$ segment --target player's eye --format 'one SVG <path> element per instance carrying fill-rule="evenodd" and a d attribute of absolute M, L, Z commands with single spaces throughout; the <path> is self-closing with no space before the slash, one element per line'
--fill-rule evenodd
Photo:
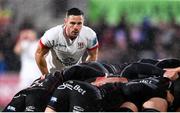
<path fill-rule="evenodd" d="M 70 22 L 71 25 L 75 25 L 77 23 L 73 22 Z"/>
<path fill-rule="evenodd" d="M 81 25 L 82 23 L 83 22 L 78 22 L 77 25 Z"/>

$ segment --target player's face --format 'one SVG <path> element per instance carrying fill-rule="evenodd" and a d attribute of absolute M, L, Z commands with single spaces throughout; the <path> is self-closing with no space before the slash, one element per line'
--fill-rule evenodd
<path fill-rule="evenodd" d="M 72 39 L 76 38 L 78 36 L 81 29 L 83 25 L 84 21 L 84 17 L 82 15 L 78 16 L 71 15 L 65 19 L 65 27 L 66 31 L 65 29 L 66 32 L 65 32 L 68 37 Z"/>
<path fill-rule="evenodd" d="M 26 30 L 22 30 L 20 33 L 19 37 L 20 39 L 24 39 L 29 41 L 33 41 L 36 40 L 36 32 L 32 30 L 28 29 L 24 29 Z"/>

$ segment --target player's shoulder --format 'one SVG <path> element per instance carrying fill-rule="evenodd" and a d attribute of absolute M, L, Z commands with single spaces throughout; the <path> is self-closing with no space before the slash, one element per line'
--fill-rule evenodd
<path fill-rule="evenodd" d="M 94 30 L 91 28 L 87 26 L 83 26 L 81 30 L 81 33 L 84 34 L 91 35 L 95 35 L 96 34 Z"/>
<path fill-rule="evenodd" d="M 46 32 L 55 32 L 53 33 L 58 32 L 56 33 L 63 31 L 63 25 L 56 25 L 58 26 L 54 26 L 47 30 Z"/>
<path fill-rule="evenodd" d="M 97 38 L 96 34 L 94 30 L 87 26 L 83 26 L 79 35 L 81 35 L 79 36 L 85 38 L 89 39 L 93 39 Z"/>

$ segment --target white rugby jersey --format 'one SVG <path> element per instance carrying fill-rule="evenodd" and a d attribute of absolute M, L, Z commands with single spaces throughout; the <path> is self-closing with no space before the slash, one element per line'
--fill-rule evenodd
<path fill-rule="evenodd" d="M 64 67 L 69 66 L 73 66 L 71 65 L 77 64 L 82 62 L 82 57 L 87 49 L 90 50 L 94 49 L 98 47 L 98 42 L 96 34 L 92 29 L 86 26 L 83 26 L 79 34 L 76 39 L 72 41 L 72 40 L 65 38 L 63 34 L 64 25 L 59 25 L 57 26 L 52 28 L 46 31 L 45 33 L 40 40 L 41 47 L 42 46 L 43 46 L 51 48 L 47 56 L 46 55 L 46 60 L 49 73 L 50 72 L 52 72 L 56 70 L 61 69 Z"/>

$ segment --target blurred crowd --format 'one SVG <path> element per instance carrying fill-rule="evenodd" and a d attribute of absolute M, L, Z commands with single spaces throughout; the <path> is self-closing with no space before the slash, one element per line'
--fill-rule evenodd
<path fill-rule="evenodd" d="M 9 7 L 8 8 L 6 2 L 1 0 L 0 3 L 0 43 L 1 41 L 0 48 L 0 72 L 3 73 L 6 71 L 9 71 L 11 69 L 16 69 L 16 66 L 14 66 L 13 67 L 12 62 L 16 64 L 17 59 L 13 52 L 13 45 L 15 41 L 13 39 L 12 41 L 11 26 L 13 23 L 13 18 L 14 14 L 13 16 L 12 11 Z"/>
<path fill-rule="evenodd" d="M 35 30 L 33 31 L 36 32 L 37 32 L 38 36 L 36 37 L 39 37 L 42 33 L 41 34 L 41 29 L 37 29 L 34 23 L 33 19 L 27 16 L 23 18 L 19 25 L 17 25 L 17 13 L 9 3 L 11 1 L 4 0 L 0 0 L 0 43 L 1 41 L 0 48 L 0 75 L 2 75 L 7 72 L 19 72 L 21 67 L 21 56 L 14 51 L 15 46 L 18 42 L 20 38 L 23 31 L 29 29 Z M 28 38 L 29 37 L 28 33 L 27 36 L 24 38 Z"/>
<path fill-rule="evenodd" d="M 151 21 L 151 18 L 147 17 L 143 18 L 141 23 L 131 23 L 126 20 L 127 15 L 125 15 L 120 18 L 118 25 L 109 25 L 102 19 L 106 17 L 102 17 L 99 23 L 94 25 L 90 24 L 88 25 L 91 26 L 97 32 L 100 44 L 100 55 L 99 59 L 100 61 L 104 61 L 112 63 L 123 63 L 136 61 L 142 58 L 152 58 L 157 59 L 170 58 L 174 57 L 175 58 L 180 58 L 180 52 L 179 54 L 180 48 L 180 26 L 175 20 L 172 16 L 172 18 L 170 22 L 160 21 L 155 23 Z"/>
<path fill-rule="evenodd" d="M 128 15 L 124 15 L 119 19 L 119 23 L 115 25 L 110 25 L 106 23 L 103 16 L 99 22 L 95 24 L 91 24 L 89 19 L 87 23 L 90 27 L 96 31 L 99 40 L 100 46 L 99 61 L 105 61 L 111 63 L 123 63 L 136 61 L 142 58 L 151 58 L 160 59 L 173 57 L 178 58 L 180 57 L 180 52 L 179 54 L 180 48 L 180 25 L 176 22 L 174 18 L 172 17 L 171 21 L 167 22 L 161 21 L 154 24 L 149 17 L 144 17 L 140 24 L 131 23 L 127 21 L 126 16 Z M 19 32 L 23 29 L 29 27 L 37 31 L 38 37 L 39 39 L 41 35 L 45 32 L 41 29 L 37 29 L 34 25 L 32 18 L 25 18 L 21 23 L 19 27 L 15 26 L 16 13 L 13 9 L 7 6 L 5 0 L 0 0 L 0 43 L 1 41 L 0 48 L 0 74 L 8 71 L 12 71 L 19 72 L 21 64 L 20 61 L 20 57 L 14 53 L 13 49 L 15 45 L 18 38 Z M 54 18 L 57 18 L 59 14 L 55 14 Z M 44 30 L 47 28 L 43 28 Z"/>

